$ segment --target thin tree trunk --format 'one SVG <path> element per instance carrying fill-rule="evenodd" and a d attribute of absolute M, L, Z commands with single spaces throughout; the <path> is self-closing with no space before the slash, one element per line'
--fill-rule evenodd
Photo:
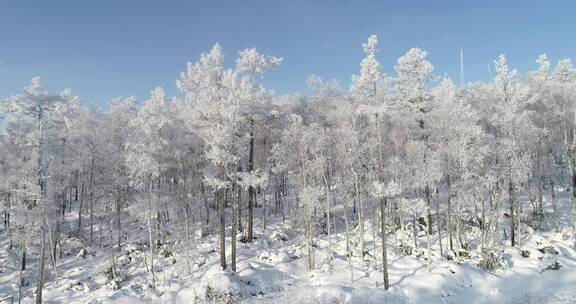
<path fill-rule="evenodd" d="M 380 205 L 381 221 L 382 245 L 383 269 L 384 287 L 387 291 L 389 287 L 388 272 L 388 266 L 386 244 L 386 233 L 385 229 L 386 219 L 386 210 L 387 198 L 382 196 Z M 381 133 L 378 114 L 376 113 L 375 118 L 377 128 L 378 148 L 379 174 L 380 183 L 384 183 L 384 164 L 382 152 Z M 376 91 L 376 87 L 374 83 L 374 92 Z"/>
<path fill-rule="evenodd" d="M 428 267 L 428 272 L 431 272 L 431 265 L 432 261 L 431 256 L 431 236 L 428 232 L 427 235 L 427 249 Z"/>
<path fill-rule="evenodd" d="M 26 246 L 24 238 L 22 241 L 21 239 L 21 247 L 20 266 L 20 270 L 24 271 L 25 269 L 26 271 L 26 257 L 27 253 Z"/>
<path fill-rule="evenodd" d="M 217 189 L 216 192 L 216 196 L 218 207 L 219 216 L 220 236 L 220 263 L 223 269 L 226 269 L 227 265 L 226 266 L 225 233 L 225 204 L 223 196 L 223 189 Z"/>
<path fill-rule="evenodd" d="M 555 185 L 553 180 L 550 181 L 551 193 L 551 197 L 553 209 L 554 222 L 555 230 L 558 234 L 560 232 L 559 223 L 559 218 L 557 204 L 556 196 Z"/>
<path fill-rule="evenodd" d="M 358 214 L 359 232 L 360 254 L 362 266 L 363 268 L 363 259 L 365 251 L 364 246 L 364 212 L 363 201 L 361 193 L 360 184 L 358 180 L 359 178 L 354 171 L 355 175 L 355 184 L 356 200 L 358 208 Z"/>
<path fill-rule="evenodd" d="M 442 223 L 440 219 L 440 208 L 439 210 L 440 201 L 437 196 L 436 211 L 437 220 L 436 222 L 438 233 L 438 237 L 440 253 L 440 257 L 441 257 L 445 256 L 443 254 L 442 233 L 442 229 L 441 225 Z M 438 193 L 437 190 L 436 193 Z"/>
<path fill-rule="evenodd" d="M 350 278 L 351 284 L 354 280 L 354 275 L 352 261 L 352 255 L 350 243 L 350 236 L 348 218 L 346 210 L 344 212 L 344 218 L 346 229 L 346 236 L 345 234 L 346 240 L 346 250 L 347 258 L 350 274 Z"/>
<path fill-rule="evenodd" d="M 447 226 L 449 237 L 449 245 L 450 249 L 454 254 L 453 239 L 453 229 L 452 216 L 451 195 L 452 197 L 451 190 L 451 184 L 450 175 L 448 175 L 447 178 L 447 193 L 448 191 L 447 204 L 448 210 L 447 219 L 448 223 Z"/>
<path fill-rule="evenodd" d="M 537 176 L 538 196 L 538 211 L 539 215 L 543 215 L 544 214 L 543 209 L 543 187 L 541 169 L 541 163 L 540 165 L 541 160 L 540 143 L 537 148 Z"/>
<path fill-rule="evenodd" d="M 202 182 L 200 182 L 200 186 L 205 208 L 206 214 L 206 225 L 209 229 L 210 227 L 210 210 L 207 197 L 205 190 L 204 183 Z"/>
<path fill-rule="evenodd" d="M 43 143 L 42 124 L 43 110 L 40 105 L 38 108 L 38 130 L 39 138 L 38 145 L 39 149 L 38 158 L 38 185 L 40 189 L 40 196 L 39 201 L 40 205 L 43 209 L 41 231 L 42 229 L 42 235 L 41 252 L 40 257 L 37 283 L 36 294 L 36 304 L 42 304 L 42 294 L 44 282 L 45 255 L 46 247 L 46 236 L 47 216 L 46 203 L 45 198 L 46 198 L 44 177 L 43 160 Z"/>
<path fill-rule="evenodd" d="M 427 233 L 430 235 L 432 235 L 433 231 L 432 226 L 432 216 L 431 211 L 432 205 L 431 207 L 430 192 L 429 187 L 427 184 L 425 188 L 425 193 L 427 205 L 428 206 L 427 211 Z"/>
<path fill-rule="evenodd" d="M 386 217 L 386 212 L 385 212 L 387 200 L 386 198 L 380 198 L 380 210 L 381 218 L 380 222 L 381 228 L 381 235 L 382 233 L 381 240 L 382 249 L 383 269 L 383 273 L 384 289 L 387 290 L 389 289 L 388 266 L 387 258 L 386 235 L 385 227 Z"/>
<path fill-rule="evenodd" d="M 308 217 L 307 230 L 307 241 L 308 257 L 308 261 L 309 271 L 311 271 L 315 269 L 315 261 L 313 244 L 313 240 L 312 233 L 313 235 L 312 228 L 312 219 Z"/>
<path fill-rule="evenodd" d="M 237 216 L 236 214 L 238 227 L 237 231 L 240 232 L 244 230 L 244 228 L 242 222 L 242 187 L 238 187 L 238 199 Z"/>
<path fill-rule="evenodd" d="M 153 236 L 151 218 L 150 213 L 151 212 L 147 211 L 147 222 L 149 238 L 151 266 L 150 264 L 150 272 L 152 277 L 152 281 L 153 289 L 156 285 L 155 284 L 154 261 L 154 249 L 155 245 L 153 240 Z"/>
<path fill-rule="evenodd" d="M 266 189 L 263 189 L 262 192 L 263 192 L 262 197 L 263 202 L 262 205 L 262 211 L 263 229 L 264 233 L 266 231 L 267 221 L 267 205 Z"/>
<path fill-rule="evenodd" d="M 18 303 L 21 303 L 22 298 L 22 294 L 23 274 L 24 269 L 25 271 L 26 265 L 26 252 L 25 239 L 21 240 L 21 252 L 20 263 L 19 276 L 19 280 L 18 289 L 19 287 L 18 294 Z"/>
<path fill-rule="evenodd" d="M 572 229 L 574 245 L 573 245 L 575 249 L 576 247 L 576 176 L 573 171 L 572 174 L 572 194 L 571 198 L 572 204 Z"/>
<path fill-rule="evenodd" d="M 237 220 L 236 218 L 238 206 L 240 198 L 239 194 L 236 200 L 234 200 L 234 193 L 235 187 L 232 187 L 230 197 L 233 202 L 232 207 L 233 205 L 232 216 L 231 239 L 231 271 L 236 272 L 236 245 L 237 225 Z"/>
<path fill-rule="evenodd" d="M 50 241 L 52 248 L 51 258 L 52 260 L 52 266 L 55 270 L 56 266 L 57 248 L 59 235 L 60 225 L 60 221 L 56 220 L 56 227 L 55 231 L 50 233 Z"/>
<path fill-rule="evenodd" d="M 248 223 L 247 242 L 253 242 L 253 213 L 255 197 L 255 192 L 254 187 L 250 185 L 248 189 L 248 193 L 249 197 L 248 200 Z M 250 122 L 251 126 L 250 127 L 250 139 L 248 171 L 250 173 L 252 173 L 254 169 L 254 163 L 255 135 L 254 122 L 251 118 Z"/>
<path fill-rule="evenodd" d="M 413 232 L 414 248 L 417 249 L 418 249 L 417 228 L 417 216 L 415 212 L 413 215 Z"/>
<path fill-rule="evenodd" d="M 515 202 L 515 190 L 512 181 L 509 181 L 509 195 L 510 215 L 510 219 L 511 227 L 510 231 L 511 235 L 511 246 L 515 246 L 516 245 L 515 224 L 515 212 L 514 208 Z"/>
<path fill-rule="evenodd" d="M 89 219 L 90 225 L 90 244 L 92 247 L 93 243 L 93 211 L 94 183 L 94 168 L 95 156 L 93 151 L 91 162 L 90 173 L 90 186 L 89 201 L 90 215 Z M 101 242 L 101 237 L 100 239 L 100 244 Z"/>
<path fill-rule="evenodd" d="M 37 283 L 36 292 L 36 304 L 42 304 L 42 294 L 44 282 L 44 276 L 45 258 L 46 238 L 45 223 L 42 228 L 42 236 L 41 251 L 39 259 L 39 266 Z"/>
<path fill-rule="evenodd" d="M 121 226 L 121 202 L 120 202 L 122 198 L 121 189 L 118 189 L 118 196 L 116 200 L 116 211 L 117 217 L 116 215 L 118 234 L 117 243 L 118 251 L 121 251 L 121 235 L 122 231 Z"/>
<path fill-rule="evenodd" d="M 191 273 L 190 254 L 191 249 L 190 240 L 190 223 L 189 216 L 190 218 L 189 211 L 189 207 L 185 205 L 184 206 L 184 217 L 185 231 L 186 251 L 186 255 L 187 273 L 189 274 Z M 181 199 L 185 202 L 187 200 Z"/>
<path fill-rule="evenodd" d="M 80 239 L 81 236 L 82 220 L 82 213 L 84 197 L 84 192 L 85 184 L 83 180 L 82 182 L 80 196 L 79 208 L 78 213 L 78 222 L 77 235 Z"/>
<path fill-rule="evenodd" d="M 372 266 L 374 270 L 377 270 L 377 251 L 376 253 L 377 245 L 377 236 L 379 228 L 379 224 L 378 221 L 380 217 L 378 216 L 379 208 L 379 204 L 375 198 L 373 201 L 372 221 L 371 225 L 373 236 L 372 234 L 373 246 L 373 250 L 372 254 L 373 260 Z"/>
<path fill-rule="evenodd" d="M 481 198 L 481 202 L 482 206 L 481 211 L 481 248 L 480 246 L 481 252 L 484 252 L 486 248 L 487 228 L 488 230 L 487 224 L 485 207 L 486 209 L 484 198 Z"/>
<path fill-rule="evenodd" d="M 326 194 L 326 206 L 327 222 L 326 220 L 327 226 L 327 238 L 328 244 L 327 248 L 328 252 L 328 259 L 330 266 L 332 265 L 332 261 L 333 257 L 332 250 L 331 231 L 330 214 L 331 211 L 330 206 L 331 202 L 330 187 L 326 174 L 323 174 L 323 177 Z"/>

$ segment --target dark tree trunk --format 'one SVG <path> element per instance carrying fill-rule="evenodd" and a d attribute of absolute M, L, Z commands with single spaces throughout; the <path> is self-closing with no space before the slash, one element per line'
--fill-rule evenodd
<path fill-rule="evenodd" d="M 430 195 L 430 190 L 428 185 L 426 185 L 425 190 L 426 201 L 428 206 L 427 213 L 427 233 L 431 236 L 433 231 L 432 226 L 432 220 L 431 207 L 432 209 Z"/>
<path fill-rule="evenodd" d="M 247 226 L 248 224 L 247 242 L 253 242 L 253 213 L 255 197 L 255 190 L 253 186 L 249 186 L 248 191 L 248 221 Z M 248 172 L 252 173 L 254 169 L 254 147 L 255 143 L 254 136 L 255 138 L 254 129 L 254 122 L 255 121 L 251 120 L 250 141 L 249 153 L 249 157 Z"/>
<path fill-rule="evenodd" d="M 84 197 L 84 192 L 85 184 L 83 180 L 82 182 L 80 196 L 79 206 L 78 215 L 78 223 L 77 236 L 80 237 L 81 237 L 82 218 L 82 212 Z"/>
<path fill-rule="evenodd" d="M 447 179 L 447 190 L 448 194 L 447 201 L 448 213 L 447 217 L 448 221 L 447 227 L 449 236 L 449 246 L 451 251 L 454 252 L 453 243 L 452 217 L 451 196 L 451 184 L 450 177 L 448 174 Z"/>
<path fill-rule="evenodd" d="M 512 181 L 509 181 L 509 197 L 510 213 L 511 227 L 510 231 L 511 239 L 511 246 L 515 246 L 516 245 L 515 224 L 515 212 L 514 208 L 515 202 L 515 190 Z"/>
<path fill-rule="evenodd" d="M 20 270 L 24 271 L 25 269 L 26 271 L 26 247 L 24 243 L 24 240 L 22 240 L 21 249 L 20 266 Z"/>
<path fill-rule="evenodd" d="M 223 195 L 223 190 L 219 188 L 216 192 L 216 196 L 218 207 L 219 216 L 220 232 L 220 263 L 223 269 L 226 269 L 227 265 L 226 264 L 225 241 L 225 203 Z"/>
<path fill-rule="evenodd" d="M 46 243 L 46 237 L 45 224 L 43 228 L 42 226 L 42 238 L 41 251 L 39 259 L 39 263 L 38 278 L 36 290 L 36 304 L 42 304 L 42 295 L 44 280 L 45 255 Z"/>
<path fill-rule="evenodd" d="M 387 258 L 386 235 L 385 227 L 386 219 L 386 211 L 387 198 L 381 198 L 380 203 L 380 209 L 381 217 L 380 221 L 382 238 L 381 236 L 382 247 L 383 269 L 383 273 L 384 289 L 387 290 L 389 289 L 388 267 Z"/>
<path fill-rule="evenodd" d="M 232 212 L 232 216 L 231 239 L 231 270 L 236 273 L 236 245 L 237 225 L 237 218 L 236 220 L 238 206 L 240 199 L 240 191 L 238 191 L 238 195 L 236 200 L 234 200 L 234 193 L 235 187 L 233 187 L 230 196 L 233 203 L 232 204 L 233 208 Z"/>
<path fill-rule="evenodd" d="M 118 192 L 118 196 L 116 200 L 116 217 L 118 233 L 117 240 L 117 246 L 118 251 L 121 251 L 121 235 L 122 231 L 121 226 L 121 202 L 122 196 L 121 191 L 123 191 L 119 189 Z"/>
<path fill-rule="evenodd" d="M 90 190 L 89 197 L 90 203 L 89 201 L 90 214 L 89 218 L 90 226 L 90 245 L 93 245 L 93 212 L 94 182 L 94 168 L 95 156 L 93 153 L 91 161 L 90 178 Z"/>

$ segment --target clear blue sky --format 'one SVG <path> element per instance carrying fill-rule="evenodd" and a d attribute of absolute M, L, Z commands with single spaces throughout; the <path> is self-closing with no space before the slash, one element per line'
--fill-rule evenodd
<path fill-rule="evenodd" d="M 380 42 L 379 58 L 389 76 L 397 59 L 411 47 L 420 47 L 430 52 L 430 58 L 440 76 L 446 74 L 458 81 L 459 48 L 464 48 L 467 81 L 488 79 L 488 67 L 500 53 L 506 53 L 512 66 L 523 72 L 535 68 L 537 55 L 546 52 L 553 61 L 576 55 L 576 1 L 568 1 L 278 1 L 272 0 L 216 1 L 130 1 L 126 0 L 86 1 L 50 1 L 0 0 L 0 99 L 20 92 L 33 76 L 40 74 L 51 89 L 71 88 L 87 102 L 101 106 L 112 97 L 134 95 L 141 101 L 148 97 L 150 90 L 159 85 L 176 95 L 175 81 L 188 61 L 195 61 L 216 42 L 220 42 L 227 55 L 228 63 L 232 64 L 238 51 L 254 46 L 263 53 L 284 57 L 283 66 L 265 78 L 265 84 L 281 94 L 306 90 L 305 77 L 314 73 L 325 79 L 336 78 L 347 88 L 351 75 L 357 73 L 362 55 L 361 43 L 371 34 L 377 34 Z"/>

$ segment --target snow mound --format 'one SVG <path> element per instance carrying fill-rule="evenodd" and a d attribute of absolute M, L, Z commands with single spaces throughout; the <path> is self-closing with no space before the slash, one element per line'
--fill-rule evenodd
<path fill-rule="evenodd" d="M 210 303 L 233 303 L 240 299 L 244 285 L 236 274 L 228 270 L 222 270 L 221 265 L 214 265 L 205 272 L 200 281 L 201 282 L 199 288 L 196 288 L 194 294 L 195 299 L 202 301 L 206 301 Z"/>

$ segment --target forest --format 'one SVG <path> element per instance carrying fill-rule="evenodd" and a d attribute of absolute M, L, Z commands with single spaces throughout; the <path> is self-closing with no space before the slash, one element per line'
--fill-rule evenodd
<path fill-rule="evenodd" d="M 553 276 L 564 282 L 575 282 L 568 269 L 576 266 L 576 70 L 568 58 L 553 64 L 544 53 L 535 59 L 533 72 L 519 73 L 508 65 L 505 54 L 494 59 L 492 80 L 463 83 L 436 74 L 427 52 L 414 47 L 397 59 L 393 75 L 383 74 L 377 36 L 371 35 L 361 46 L 365 54 L 349 89 L 311 74 L 306 80 L 309 91 L 281 96 L 261 83 L 267 74 L 282 68 L 282 58 L 261 54 L 254 47 L 241 51 L 236 58 L 226 58 L 219 43 L 203 53 L 197 62 L 185 64 L 175 82 L 179 95 L 170 97 L 162 87 L 153 88 L 148 99 L 140 103 L 133 97 L 112 99 L 103 109 L 91 106 L 69 89 L 54 93 L 37 76 L 17 95 L 4 98 L 0 106 L 6 124 L 0 134 L 0 296 L 26 302 L 109 303 L 101 300 L 128 297 L 159 303 L 287 303 L 299 299 L 303 303 L 411 303 L 460 303 L 479 286 L 482 276 L 523 277 L 513 271 L 521 268 L 537 281 Z M 424 294 L 421 287 L 427 280 L 441 291 Z M 506 299 L 510 301 L 534 297 L 530 294 Z M 467 278 L 444 278 L 464 274 Z M 317 288 L 307 294 L 308 285 Z"/>

